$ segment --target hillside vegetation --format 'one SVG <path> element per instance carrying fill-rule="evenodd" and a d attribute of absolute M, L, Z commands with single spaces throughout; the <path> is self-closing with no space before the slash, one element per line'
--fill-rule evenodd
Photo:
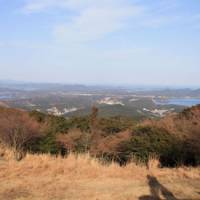
<path fill-rule="evenodd" d="M 200 124 L 200 106 L 196 106 L 185 110 L 181 113 L 168 116 L 160 120 L 146 120 L 139 123 L 131 119 L 122 117 L 104 118 L 98 118 L 98 109 L 93 107 L 90 115 L 86 117 L 78 117 L 66 118 L 49 115 L 34 111 L 29 113 L 21 110 L 6 108 L 0 108 L 0 199 L 13 200 L 13 199 L 20 200 L 71 200 L 80 200 L 84 199 L 93 200 L 152 200 L 164 199 L 168 200 L 189 199 L 200 199 L 200 170 L 199 166 L 200 160 L 199 130 Z"/>
<path fill-rule="evenodd" d="M 131 119 L 122 117 L 102 118 L 98 118 L 98 109 L 93 107 L 91 114 L 87 117 L 74 117 L 67 119 L 63 117 L 57 117 L 34 111 L 29 113 L 21 110 L 6 108 L 0 108 L 0 142 L 9 148 L 13 149 L 18 160 L 22 159 L 27 152 L 32 153 L 47 153 L 65 156 L 71 152 L 76 153 L 87 153 L 106 162 L 117 161 L 121 166 L 132 161 L 147 163 L 149 158 L 153 156 L 158 158 L 162 166 L 170 166 L 172 167 L 184 165 L 197 166 L 200 162 L 200 106 L 195 106 L 177 114 L 170 115 L 160 120 L 147 120 L 139 123 Z"/>

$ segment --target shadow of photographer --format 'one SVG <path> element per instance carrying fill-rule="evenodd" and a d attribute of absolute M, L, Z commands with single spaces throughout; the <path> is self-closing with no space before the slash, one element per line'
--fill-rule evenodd
<path fill-rule="evenodd" d="M 166 200 L 177 200 L 173 194 L 172 192 L 171 192 L 165 187 L 161 184 L 159 182 L 156 177 L 148 175 L 147 176 L 148 182 L 150 189 L 151 195 L 143 196 L 139 197 L 139 200 L 161 200 L 160 195 L 161 193 L 165 199 Z"/>

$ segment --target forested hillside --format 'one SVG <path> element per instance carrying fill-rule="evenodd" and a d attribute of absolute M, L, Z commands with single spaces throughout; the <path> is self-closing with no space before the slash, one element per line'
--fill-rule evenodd
<path fill-rule="evenodd" d="M 131 161 L 147 163 L 150 157 L 157 157 L 160 161 L 162 166 L 166 166 L 191 165 L 195 166 L 200 164 L 200 110 L 200 106 L 196 106 L 191 108 L 187 109 L 180 113 L 167 116 L 159 120 L 148 120 L 139 122 L 129 118 L 120 117 L 102 118 L 98 117 L 99 110 L 95 107 L 93 107 L 90 115 L 85 117 L 77 117 L 67 118 L 48 115 L 36 111 L 26 112 L 21 110 L 6 108 L 0 108 L 0 137 L 1 145 L 8 147 L 14 151 L 16 159 L 21 160 L 27 152 L 32 153 L 49 153 L 57 155 L 67 156 L 70 152 L 79 153 L 90 153 L 90 155 L 98 158 L 105 162 L 117 161 L 121 166 Z"/>

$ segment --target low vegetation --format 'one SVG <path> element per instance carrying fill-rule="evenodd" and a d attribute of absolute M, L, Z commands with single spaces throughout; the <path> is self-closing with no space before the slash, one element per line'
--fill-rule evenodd
<path fill-rule="evenodd" d="M 47 153 L 65 156 L 72 152 L 76 154 L 81 153 L 88 153 L 92 156 L 106 162 L 117 161 L 120 165 L 124 165 L 132 161 L 139 162 L 147 164 L 150 157 L 155 156 L 159 159 L 161 166 L 174 167 L 185 165 L 188 166 L 198 166 L 200 162 L 200 105 L 189 109 L 184 110 L 181 114 L 174 114 L 157 121 L 147 120 L 143 122 L 137 123 L 133 120 L 121 117 L 103 118 L 98 118 L 98 109 L 93 107 L 91 115 L 86 117 L 74 117 L 67 119 L 63 117 L 59 117 L 48 115 L 35 111 L 28 113 L 24 111 L 6 108 L 0 108 L 0 142 L 8 147 L 13 149 L 16 153 L 16 157 L 19 161 L 27 152 L 32 153 Z"/>
<path fill-rule="evenodd" d="M 70 154 L 65 158 L 59 156 L 57 157 L 46 154 L 44 155 L 37 155 L 27 154 L 25 158 L 19 162 L 11 159 L 9 161 L 5 162 L 0 161 L 0 180 L 1 184 L 0 191 L 0 199 L 13 200 L 13 199 L 26 200 L 96 200 L 140 200 L 167 199 L 171 200 L 184 199 L 199 199 L 200 183 L 200 168 L 187 168 L 183 167 L 171 169 L 167 168 L 158 168 L 159 162 L 156 160 L 150 160 L 146 169 L 146 165 L 130 163 L 122 167 L 115 163 L 103 164 L 98 160 L 89 156 L 89 154 L 82 154 L 80 155 Z"/>
<path fill-rule="evenodd" d="M 35 121 L 34 119 L 30 118 L 29 114 L 25 112 L 19 110 L 3 108 L 0 108 L 0 143 L 7 146 L 8 148 L 12 148 L 16 156 L 16 159 L 19 160 L 21 159 L 23 155 L 22 155 L 26 150 L 29 145 L 35 140 L 41 136 L 40 128 L 40 124 Z"/>
<path fill-rule="evenodd" d="M 182 113 L 169 116 L 157 121 L 148 120 L 137 123 L 133 120 L 121 117 L 107 118 L 98 118 L 98 110 L 94 107 L 90 116 L 84 117 L 75 117 L 67 119 L 62 117 L 57 117 L 34 111 L 30 113 L 20 110 L 5 108 L 0 108 L 0 199 L 13 200 L 11 199 L 36 200 L 56 200 L 83 199 L 94 200 L 99 199 L 109 200 L 113 199 L 118 200 L 125 200 L 170 199 L 174 200 L 181 199 L 199 199 L 200 171 L 199 167 L 200 161 L 199 129 L 200 105 L 186 110 Z"/>

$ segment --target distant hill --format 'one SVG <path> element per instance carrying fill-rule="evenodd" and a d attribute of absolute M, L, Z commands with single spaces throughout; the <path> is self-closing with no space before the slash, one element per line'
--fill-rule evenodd
<path fill-rule="evenodd" d="M 185 89 L 165 89 L 146 91 L 138 91 L 137 94 L 144 95 L 162 96 L 171 97 L 180 97 L 178 98 L 185 97 L 199 97 L 200 99 L 200 89 L 191 89 L 187 88 Z"/>
<path fill-rule="evenodd" d="M 170 88 L 160 88 L 158 89 L 150 87 L 132 87 L 126 86 L 96 85 L 76 84 L 54 83 L 36 83 L 19 81 L 7 80 L 0 80 L 0 89 L 3 88 L 15 90 L 30 91 L 54 91 L 75 92 L 86 92 L 86 93 L 90 92 L 94 93 L 99 92 L 103 94 L 110 93 L 124 94 L 133 93 L 136 95 L 146 95 L 174 97 L 183 97 L 187 96 L 194 97 L 200 97 L 200 89 L 183 88 L 176 88 L 178 89 Z"/>

